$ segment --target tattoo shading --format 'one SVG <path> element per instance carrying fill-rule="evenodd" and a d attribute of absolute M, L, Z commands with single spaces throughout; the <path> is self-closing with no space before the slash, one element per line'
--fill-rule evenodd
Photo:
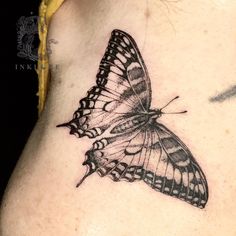
<path fill-rule="evenodd" d="M 96 85 L 89 90 L 86 97 L 80 100 L 80 107 L 75 112 L 71 121 L 57 126 L 70 128 L 70 133 L 80 138 L 86 136 L 90 138 L 101 137 L 96 140 L 90 150 L 85 153 L 86 159 L 82 164 L 87 166 L 87 172 L 77 185 L 77 187 L 89 176 L 96 172 L 100 177 L 108 176 L 114 181 L 129 181 L 127 182 L 143 181 L 153 189 L 157 191 L 185 201 L 199 208 L 204 208 L 208 198 L 208 188 L 206 179 L 203 172 L 186 145 L 172 132 L 156 120 L 164 113 L 162 109 L 166 107 L 169 103 L 177 98 L 172 99 L 167 105 L 160 109 L 150 109 L 152 95 L 151 84 L 146 67 L 138 48 L 133 38 L 128 34 L 119 30 L 113 30 L 106 51 L 100 63 L 99 70 L 97 74 Z"/>
<path fill-rule="evenodd" d="M 215 96 L 210 98 L 209 101 L 212 102 L 223 102 L 228 99 L 235 97 L 236 97 L 236 85 L 235 85 L 231 87 L 223 92 L 222 92 Z"/>

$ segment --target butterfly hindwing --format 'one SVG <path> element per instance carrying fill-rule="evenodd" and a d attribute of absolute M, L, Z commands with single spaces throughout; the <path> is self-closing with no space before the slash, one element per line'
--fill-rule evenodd
<path fill-rule="evenodd" d="M 162 181 L 161 192 L 178 198 L 203 209 L 208 199 L 208 188 L 206 179 L 200 167 L 187 147 L 177 136 L 163 125 L 159 123 L 155 122 L 155 126 L 154 130 L 158 136 L 159 142 L 160 147 L 162 151 L 162 155 L 160 157 L 160 161 L 165 163 L 164 166 L 157 167 L 156 175 L 162 178 L 163 182 Z M 159 174 L 159 170 L 161 174 Z"/>
<path fill-rule="evenodd" d="M 75 134 L 79 137 L 86 136 L 90 138 L 94 138 L 100 135 L 111 126 L 111 124 L 123 118 L 124 115 L 142 112 L 147 112 L 150 106 L 151 94 L 150 80 L 144 62 L 133 38 L 124 32 L 119 30 L 114 30 L 111 35 L 106 51 L 100 63 L 99 70 L 97 74 L 96 86 L 93 87 L 88 91 L 87 96 L 80 101 L 80 106 L 76 112 L 75 112 L 72 120 L 64 125 L 68 126 L 71 130 L 71 134 Z"/>
<path fill-rule="evenodd" d="M 207 184 L 204 174 L 188 149 L 179 138 L 170 131 L 164 126 L 158 123 L 146 124 L 135 132 L 127 133 L 122 136 L 107 138 L 103 138 L 97 141 L 93 144 L 93 148 L 86 153 L 87 157 L 85 164 L 89 166 L 88 175 L 96 171 L 101 177 L 106 176 L 111 177 L 113 181 L 120 181 L 124 180 L 129 182 L 133 182 L 138 180 L 142 180 L 155 190 L 174 197 L 178 198 L 198 207 L 203 208 L 207 202 L 208 194 Z M 93 163 L 94 169 L 91 171 L 91 163 Z"/>

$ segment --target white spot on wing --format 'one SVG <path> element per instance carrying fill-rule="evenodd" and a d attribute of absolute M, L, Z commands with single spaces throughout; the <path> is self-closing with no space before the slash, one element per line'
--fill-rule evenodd
<path fill-rule="evenodd" d="M 191 190 L 195 190 L 194 189 L 195 186 L 192 182 L 189 186 Z"/>
<path fill-rule="evenodd" d="M 124 35 L 123 39 L 126 44 L 129 45 L 130 43 L 128 39 L 128 37 L 127 39 Z"/>
<path fill-rule="evenodd" d="M 120 53 L 118 53 L 117 56 L 123 63 L 126 63 L 127 61 L 127 59 Z"/>
<path fill-rule="evenodd" d="M 174 173 L 172 164 L 169 163 L 167 169 L 166 176 L 168 180 L 169 180 L 173 179 L 173 171 Z"/>
<path fill-rule="evenodd" d="M 82 117 L 80 118 L 79 119 L 79 124 L 82 125 L 86 122 L 87 118 L 86 117 Z"/>
<path fill-rule="evenodd" d="M 125 55 L 127 58 L 131 58 L 131 54 L 129 53 L 125 53 Z"/>
<path fill-rule="evenodd" d="M 192 172 L 190 172 L 189 175 L 189 182 L 191 182 L 194 176 Z"/>
<path fill-rule="evenodd" d="M 198 171 L 196 171 L 195 174 L 196 177 L 199 181 L 201 179 L 200 175 Z"/>
<path fill-rule="evenodd" d="M 116 101 L 112 101 L 112 102 L 107 103 L 105 107 L 105 110 L 108 112 L 110 112 L 114 110 L 115 109 L 117 104 L 116 105 Z"/>
<path fill-rule="evenodd" d="M 95 127 L 95 129 L 99 136 L 102 132 L 101 129 L 97 127 L 96 129 Z"/>
<path fill-rule="evenodd" d="M 122 75 L 123 75 L 122 71 L 116 67 L 115 66 L 111 66 L 110 69 L 112 71 L 117 74 Z"/>
<path fill-rule="evenodd" d="M 91 168 L 93 171 L 96 167 L 94 163 L 92 161 L 91 163 Z"/>
<path fill-rule="evenodd" d="M 135 167 L 131 167 L 130 166 L 129 171 L 134 171 L 135 169 Z"/>
<path fill-rule="evenodd" d="M 114 63 L 119 67 L 124 70 L 125 70 L 125 69 L 122 63 L 117 59 L 113 61 L 115 62 Z"/>
<path fill-rule="evenodd" d="M 156 187 L 160 189 L 162 186 L 163 185 L 157 184 Z"/>
<path fill-rule="evenodd" d="M 106 138 L 102 138 L 104 139 L 101 139 L 101 141 L 105 147 L 108 143 L 108 142 Z"/>
<path fill-rule="evenodd" d="M 195 202 L 196 202 L 200 199 L 196 197 L 192 200 Z"/>
<path fill-rule="evenodd" d="M 116 167 L 118 168 L 118 169 L 122 171 L 125 170 L 125 166 L 121 165 L 120 165 Z"/>
<path fill-rule="evenodd" d="M 122 45 L 120 46 L 126 47 L 126 44 L 123 42 L 119 43 Z"/>
<path fill-rule="evenodd" d="M 113 168 L 116 164 L 113 162 L 111 162 L 107 164 L 106 167 L 111 168 Z"/>
<path fill-rule="evenodd" d="M 120 177 L 119 173 L 118 173 L 115 171 L 110 172 L 114 175 L 115 175 L 115 178 L 119 178 Z"/>
<path fill-rule="evenodd" d="M 83 110 L 83 115 L 85 115 L 90 114 L 90 110 L 86 109 Z"/>
<path fill-rule="evenodd" d="M 89 103 L 89 108 L 93 108 L 95 103 L 95 102 L 90 100 Z"/>
<path fill-rule="evenodd" d="M 118 46 L 118 48 L 117 46 L 118 51 L 122 52 L 124 50 L 122 48 Z"/>
<path fill-rule="evenodd" d="M 132 175 L 130 173 L 126 173 L 125 176 L 125 177 L 130 178 L 132 178 Z"/>
<path fill-rule="evenodd" d="M 177 184 L 180 184 L 181 180 L 181 174 L 179 170 L 180 169 L 175 169 L 174 178 Z"/>
<path fill-rule="evenodd" d="M 203 194 L 205 193 L 204 189 L 202 184 L 200 184 L 199 187 L 200 192 Z"/>
<path fill-rule="evenodd" d="M 182 175 L 182 180 L 185 187 L 188 187 L 189 181 L 188 180 L 188 176 L 187 172 L 183 172 Z"/>
<path fill-rule="evenodd" d="M 81 103 L 82 107 L 86 107 L 86 101 L 82 100 L 84 101 L 81 101 Z"/>
<path fill-rule="evenodd" d="M 149 173 L 147 173 L 147 176 L 152 178 L 153 176 L 153 174 Z"/>
<path fill-rule="evenodd" d="M 174 195 L 175 194 L 178 194 L 180 192 L 177 190 L 173 190 Z"/>
<path fill-rule="evenodd" d="M 132 50 L 130 50 L 132 54 L 135 54 L 135 52 L 133 48 L 130 49 Z"/>
<path fill-rule="evenodd" d="M 162 183 L 162 180 L 159 179 L 154 182 L 156 183 Z"/>
<path fill-rule="evenodd" d="M 78 132 L 80 135 L 84 133 L 84 131 L 80 129 L 78 129 Z"/>

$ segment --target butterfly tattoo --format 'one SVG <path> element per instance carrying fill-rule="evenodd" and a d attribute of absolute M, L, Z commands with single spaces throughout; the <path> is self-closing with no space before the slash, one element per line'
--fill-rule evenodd
<path fill-rule="evenodd" d="M 99 69 L 96 78 L 96 85 L 89 90 L 86 97 L 80 100 L 80 106 L 75 112 L 71 121 L 57 126 L 60 127 L 66 126 L 70 129 L 70 133 L 80 138 L 86 136 L 92 139 L 97 138 L 90 149 L 85 153 L 86 159 L 82 164 L 87 166 L 87 172 L 77 185 L 77 187 L 89 176 L 96 172 L 100 177 L 108 176 L 115 182 L 124 180 L 129 182 L 142 181 L 153 189 L 157 191 L 184 201 L 200 208 L 204 208 L 208 199 L 208 188 L 206 179 L 203 172 L 186 145 L 172 132 L 162 124 L 157 122 L 158 118 L 165 113 L 160 109 L 150 109 L 152 95 L 151 84 L 146 67 L 138 48 L 133 38 L 128 34 L 120 30 L 113 30 L 104 55 L 100 63 Z"/>

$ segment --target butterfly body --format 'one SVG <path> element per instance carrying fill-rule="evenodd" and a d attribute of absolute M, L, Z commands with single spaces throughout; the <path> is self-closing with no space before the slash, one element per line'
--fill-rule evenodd
<path fill-rule="evenodd" d="M 148 112 L 139 113 L 135 113 L 129 118 L 122 122 L 120 122 L 112 128 L 111 133 L 111 134 L 115 134 L 131 132 L 136 129 L 138 129 L 143 126 L 144 126 L 149 123 L 149 124 L 153 122 L 158 118 L 160 117 L 162 113 L 161 112 L 158 108 L 157 110 L 151 110 Z"/>
<path fill-rule="evenodd" d="M 116 182 L 124 180 L 128 182 L 143 181 L 154 190 L 180 199 L 200 208 L 204 208 L 208 198 L 208 188 L 206 179 L 203 172 L 188 148 L 176 135 L 163 125 L 156 120 L 163 114 L 162 109 L 151 109 L 151 84 L 146 67 L 136 44 L 133 38 L 125 32 L 118 30 L 114 30 L 108 43 L 106 51 L 101 61 L 97 75 L 96 85 L 89 90 L 86 97 L 80 100 L 80 106 L 74 114 L 72 120 L 59 126 L 65 126 L 70 128 L 70 133 L 75 135 L 80 138 L 86 136 L 92 139 L 96 139 L 92 146 L 85 154 L 86 158 L 83 164 L 87 166 L 87 172 L 77 185 L 77 187 L 89 176 L 95 172 L 102 177 L 107 176 Z"/>

